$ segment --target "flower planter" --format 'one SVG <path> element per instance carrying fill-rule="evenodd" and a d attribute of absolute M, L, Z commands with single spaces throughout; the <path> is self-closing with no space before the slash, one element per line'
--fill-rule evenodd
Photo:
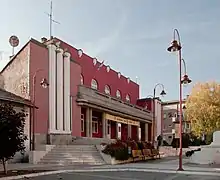
<path fill-rule="evenodd" d="M 111 158 L 111 164 L 113 165 L 118 164 L 122 164 L 129 163 L 133 162 L 133 158 L 129 158 L 128 160 L 124 160 L 120 161 L 121 160 L 116 160 L 115 158 Z"/>

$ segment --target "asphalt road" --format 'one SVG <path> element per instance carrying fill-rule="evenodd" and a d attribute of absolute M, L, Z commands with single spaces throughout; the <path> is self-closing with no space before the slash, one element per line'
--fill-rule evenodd
<path fill-rule="evenodd" d="M 30 178 L 32 180 L 81 180 L 219 180 L 220 177 L 208 176 L 203 176 L 205 175 L 200 176 L 190 175 L 180 174 L 176 174 L 156 173 L 136 172 L 132 172 L 130 171 L 128 172 L 96 172 L 70 173 L 58 174 L 54 175 L 42 176 Z"/>

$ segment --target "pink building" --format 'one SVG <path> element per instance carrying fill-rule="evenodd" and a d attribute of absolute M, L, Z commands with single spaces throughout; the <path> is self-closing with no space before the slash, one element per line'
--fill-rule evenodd
<path fill-rule="evenodd" d="M 32 39 L 24 45 L 24 46 L 17 54 L 12 57 L 10 61 L 1 72 L 4 79 L 4 88 L 8 91 L 27 99 L 33 100 L 33 76 L 36 75 L 36 87 L 35 85 L 36 99 L 35 104 L 38 108 L 36 111 L 34 132 L 36 136 L 35 141 L 36 144 L 45 144 L 49 143 L 56 144 L 71 142 L 73 137 L 77 138 L 81 137 L 113 139 L 117 138 L 124 139 L 130 138 L 135 139 L 150 140 L 152 117 L 152 113 L 144 107 L 136 105 L 139 98 L 139 85 L 128 78 L 115 71 L 108 66 L 101 64 L 98 60 L 87 55 L 81 51 L 62 41 L 56 38 L 49 40 L 42 38 L 41 42 Z M 40 85 L 41 78 L 47 78 L 49 85 L 48 89 L 43 89 Z"/>

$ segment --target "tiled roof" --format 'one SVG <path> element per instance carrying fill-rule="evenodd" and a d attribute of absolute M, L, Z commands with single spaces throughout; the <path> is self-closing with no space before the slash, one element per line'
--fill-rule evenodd
<path fill-rule="evenodd" d="M 33 106 L 30 100 L 25 99 L 12 93 L 5 90 L 1 88 L 0 89 L 0 100 L 5 101 L 7 101 L 16 103 L 28 106 Z"/>

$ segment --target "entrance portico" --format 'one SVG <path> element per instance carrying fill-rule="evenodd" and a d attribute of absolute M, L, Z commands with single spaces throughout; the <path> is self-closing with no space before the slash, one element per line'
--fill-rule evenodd
<path fill-rule="evenodd" d="M 145 128 L 140 128 L 143 124 L 147 127 L 149 122 L 141 123 L 138 121 L 133 120 L 125 118 L 97 110 L 98 109 L 93 109 L 89 107 L 81 107 L 81 136 L 84 137 L 96 138 L 113 139 L 117 139 L 126 140 L 130 138 L 134 140 L 143 140 L 148 141 L 148 139 L 149 129 L 144 127 Z"/>
<path fill-rule="evenodd" d="M 120 139 L 125 140 L 129 138 L 136 140 L 144 140 L 148 141 L 149 132 L 149 128 L 147 128 L 152 122 L 152 113 L 142 108 L 123 102 L 119 99 L 114 98 L 110 96 L 99 92 L 90 88 L 80 85 L 78 89 L 78 97 L 76 101 L 81 108 L 81 136 L 85 137 L 96 138 L 116 139 Z"/>

